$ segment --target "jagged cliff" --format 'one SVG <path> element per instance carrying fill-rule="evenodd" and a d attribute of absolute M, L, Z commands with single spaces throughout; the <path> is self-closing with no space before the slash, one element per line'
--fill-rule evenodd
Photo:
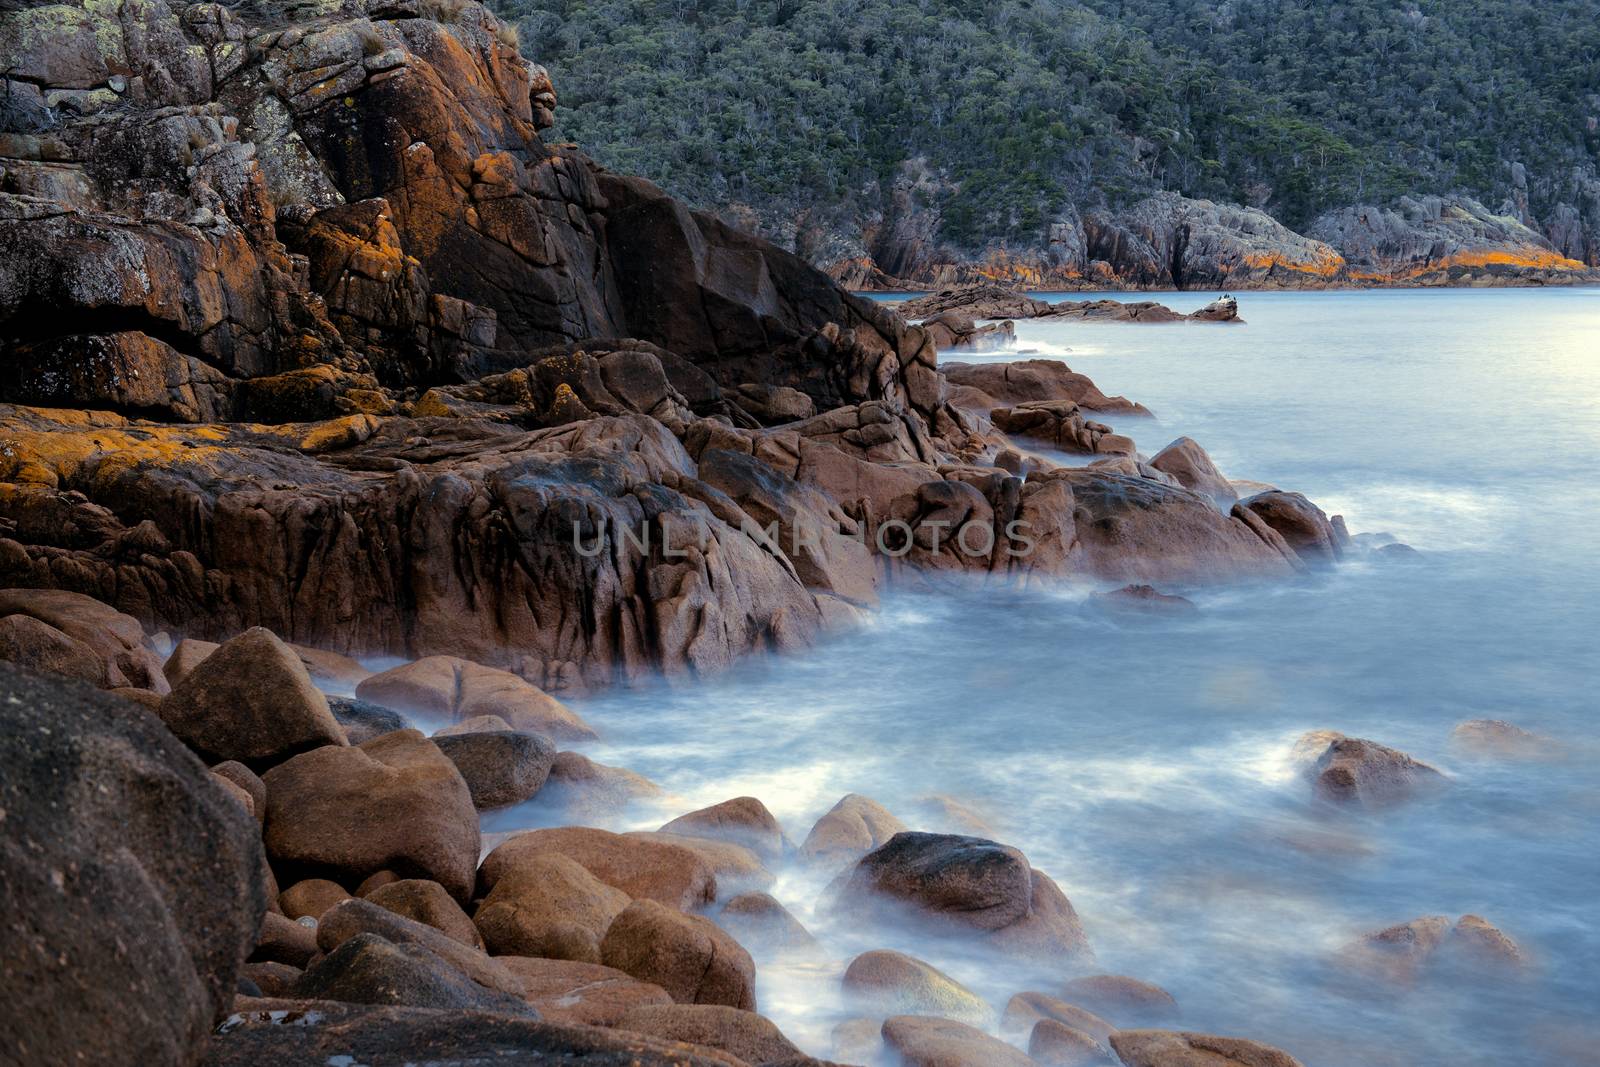
<path fill-rule="evenodd" d="M 539 136 L 557 106 L 554 86 L 485 8 L 458 0 L 260 0 L 236 6 L 168 0 L 84 1 L 0 12 L 6 73 L 0 152 L 0 585 L 83 592 L 155 625 L 213 638 L 262 624 L 291 639 L 358 653 L 457 654 L 512 668 L 547 688 L 574 688 L 655 671 L 710 671 L 754 650 L 796 647 L 875 602 L 882 581 L 939 572 L 1193 582 L 1295 572 L 1305 537 L 1343 537 L 1310 503 L 1223 507 L 1139 458 L 1133 441 L 1091 418 L 1102 397 L 1082 376 L 1034 374 L 1002 399 L 945 380 L 929 333 L 839 287 L 800 259 Z M 1098 458 L 1087 469 L 1020 458 L 1005 430 Z M 915 533 L 899 552 L 874 551 L 875 534 L 891 522 Z M 989 536 L 984 551 L 963 551 L 938 531 L 972 527 Z M 1030 530 L 1027 552 L 1009 553 L 1015 522 Z"/>

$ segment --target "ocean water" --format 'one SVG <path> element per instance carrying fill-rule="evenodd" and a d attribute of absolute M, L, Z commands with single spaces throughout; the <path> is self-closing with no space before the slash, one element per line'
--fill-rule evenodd
<path fill-rule="evenodd" d="M 1226 474 L 1304 492 L 1360 534 L 1396 537 L 1423 553 L 1413 566 L 1360 552 L 1337 570 L 1278 585 L 1186 590 L 1199 614 L 1128 625 L 1087 609 L 1085 585 L 1024 592 L 996 587 L 889 596 L 868 624 L 805 654 L 746 663 L 710 681 L 613 691 L 573 703 L 606 737 L 589 754 L 661 781 L 672 799 L 620 820 L 631 829 L 737 795 L 760 796 L 797 840 L 845 792 L 870 795 L 917 829 L 958 829 L 928 798 L 953 796 L 1061 884 L 1083 919 L 1101 971 L 1137 976 L 1168 988 L 1182 1007 L 1178 1027 L 1254 1038 L 1287 1049 L 1311 1067 L 1600 1063 L 1600 695 L 1600 289 L 1241 294 L 1242 326 L 1018 323 L 1019 353 L 1055 357 L 1153 410 L 1155 419 L 1107 419 L 1151 454 L 1180 434 L 1198 439 Z M 823 939 L 821 959 L 760 961 L 759 1007 L 810 1053 L 827 1056 L 832 1022 L 858 1013 L 837 990 L 844 963 L 864 948 L 901 947 L 947 971 L 1002 1007 L 1013 992 L 1054 989 L 1072 968 L 1054 972 L 841 916 L 827 906 L 829 874 L 785 866 L 772 892 Z M 1350 978 L 1336 954 L 1359 935 L 1425 915 L 1481 914 L 1519 942 L 1528 962 L 1521 976 L 1437 972 L 1407 987 Z M 1327 728 L 1393 745 L 1444 770 L 1451 783 L 1437 794 L 1374 815 L 1326 811 L 1288 757 L 1297 736 Z M 1553 757 L 1538 761 L 1479 760 L 1451 745 L 1452 727 L 1472 718 L 1505 719 L 1553 739 Z M 539 822 L 530 810 L 499 817 L 498 828 Z M 1207 294 L 1155 296 L 1191 311 Z"/>

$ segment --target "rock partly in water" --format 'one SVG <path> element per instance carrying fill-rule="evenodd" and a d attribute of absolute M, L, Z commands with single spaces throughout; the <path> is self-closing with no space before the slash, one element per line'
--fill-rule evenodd
<path fill-rule="evenodd" d="M 565 705 L 515 674 L 450 656 L 432 656 L 367 677 L 356 688 L 357 697 L 418 716 L 457 722 L 485 715 L 497 715 L 518 730 L 529 731 L 561 741 L 594 740 L 598 735 Z"/>
<path fill-rule="evenodd" d="M 1222 475 L 1203 448 L 1189 437 L 1180 437 L 1165 447 L 1150 460 L 1150 466 L 1172 476 L 1180 485 L 1210 498 L 1223 511 L 1229 510 L 1239 497 L 1232 484 Z"/>
<path fill-rule="evenodd" d="M 1537 761 L 1560 759 L 1565 755 L 1563 747 L 1552 738 L 1535 733 L 1505 720 L 1477 719 L 1458 724 L 1452 731 L 1450 740 L 1453 747 L 1478 758 Z"/>
<path fill-rule="evenodd" d="M 1002 1017 L 1002 1029 L 1009 1033 L 1029 1033 L 1037 1022 L 1043 1019 L 1054 1020 L 1084 1033 L 1101 1042 L 1106 1041 L 1116 1028 L 1106 1020 L 1091 1012 L 1059 998 L 1037 992 L 1025 992 L 1013 996 L 1007 1004 Z"/>
<path fill-rule="evenodd" d="M 535 796 L 547 779 L 556 755 L 555 745 L 542 735 L 520 731 L 478 731 L 459 735 L 435 736 L 434 743 L 456 766 L 468 786 L 474 805 L 482 812 L 518 804 Z"/>
<path fill-rule="evenodd" d="M 601 944 L 601 962 L 636 978 L 662 986 L 678 1003 L 719 1004 L 756 1011 L 755 966 L 750 956 L 740 945 L 708 919 L 683 913 L 652 900 L 636 900 L 613 921 Z"/>
<path fill-rule="evenodd" d="M 1082 1007 L 1117 1024 L 1158 1022 L 1175 1018 L 1179 1013 L 1178 1003 L 1167 991 L 1152 983 L 1122 975 L 1100 974 L 1073 979 L 1063 985 L 1061 995 L 1068 1003 Z"/>
<path fill-rule="evenodd" d="M 1447 916 L 1425 916 L 1369 934 L 1342 950 L 1338 961 L 1355 975 L 1404 986 L 1413 985 L 1428 975 L 1441 970 L 1499 979 L 1522 972 L 1526 962 L 1522 949 L 1500 929 L 1477 915 L 1463 915 L 1453 924 Z"/>
<path fill-rule="evenodd" d="M 896 834 L 905 831 L 907 827 L 878 803 L 860 794 L 848 794 L 817 821 L 801 846 L 802 854 L 812 860 L 832 864 L 855 860 L 885 843 Z"/>
<path fill-rule="evenodd" d="M 232 1002 L 239 966 L 253 947 L 268 904 L 258 825 L 151 712 L 85 685 L 0 665 L 0 845 L 0 913 L 8 930 L 0 983 L 0 1057 L 20 1063 L 198 1063 L 211 1030 Z"/>
<path fill-rule="evenodd" d="M 393 710 L 371 702 L 349 697 L 332 696 L 327 699 L 330 710 L 344 732 L 347 742 L 352 745 L 359 745 L 387 733 L 410 728 L 411 724 L 404 716 Z"/>
<path fill-rule="evenodd" d="M 1045 1018 L 1035 1024 L 1029 1036 L 1027 1051 L 1030 1057 L 1042 1067 L 1091 1067 L 1109 1062 L 1109 1050 L 1093 1037 L 1085 1032 L 1053 1019 Z"/>
<path fill-rule="evenodd" d="M 893 950 L 875 950 L 860 954 L 847 966 L 840 985 L 852 1008 L 884 1015 L 895 1014 L 937 1015 L 984 1028 L 992 1024 L 994 1012 L 982 998 L 952 978 L 930 965 L 914 957 Z"/>
<path fill-rule="evenodd" d="M 728 900 L 717 917 L 718 923 L 748 949 L 757 954 L 768 953 L 776 954 L 816 948 L 818 943 L 805 927 L 775 898 L 766 892 L 739 893 Z"/>
<path fill-rule="evenodd" d="M 620 814 L 633 804 L 661 797 L 664 791 L 659 785 L 630 770 L 598 763 L 577 752 L 563 750 L 556 755 L 546 782 L 537 801 L 542 808 L 548 808 L 569 824 L 586 825 Z"/>
<path fill-rule="evenodd" d="M 762 802 L 755 797 L 740 797 L 680 816 L 659 828 L 665 833 L 727 841 L 749 848 L 767 861 L 780 859 L 785 852 L 786 842 L 782 827 Z"/>
<path fill-rule="evenodd" d="M 1448 781 L 1440 772 L 1400 751 L 1363 739 L 1338 736 L 1331 740 L 1311 768 L 1315 797 L 1332 803 L 1370 810 L 1382 809 L 1443 786 Z"/>

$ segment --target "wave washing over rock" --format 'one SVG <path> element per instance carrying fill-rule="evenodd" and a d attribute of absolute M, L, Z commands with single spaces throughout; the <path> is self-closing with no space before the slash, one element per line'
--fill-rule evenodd
<path fill-rule="evenodd" d="M 7 62 L 0 154 L 0 656 L 37 673 L 4 673 L 5 964 L 5 1058 L 242 1064 L 351 1057 L 370 1063 L 562 1056 L 598 1063 L 796 1063 L 797 1049 L 756 1011 L 754 948 L 808 937 L 770 896 L 767 863 L 796 851 L 761 803 L 744 797 L 641 835 L 570 825 L 498 839 L 482 833 L 479 813 L 548 793 L 578 822 L 654 784 L 555 746 L 595 732 L 554 697 L 659 674 L 692 679 L 762 651 L 796 651 L 871 611 L 884 587 L 962 581 L 1133 583 L 1113 603 L 1163 611 L 1158 585 L 1276 579 L 1339 561 L 1345 525 L 1299 494 L 1229 482 L 1187 438 L 1150 457 L 1094 415 L 1144 412 L 1056 362 L 939 366 L 938 336 L 846 291 L 800 260 L 541 138 L 555 90 L 485 9 L 464 0 L 214 3 L 131 0 L 4 10 L 0 46 Z M 799 854 L 854 872 L 835 887 L 842 905 L 926 925 L 971 946 L 1087 975 L 1093 955 L 1067 896 L 1017 848 L 976 837 L 916 833 L 862 796 L 819 821 Z M 991 1033 L 985 1004 L 925 962 L 888 952 L 849 968 L 881 1041 L 911 1063 L 1027 1061 Z M 1156 995 L 1132 979 L 1102 978 L 1028 1044 L 1041 1061 L 1114 1052 L 1129 1064 L 1296 1062 L 1246 1040 L 1167 1031 L 1074 1029 L 1094 1007 L 1133 1024 Z"/>

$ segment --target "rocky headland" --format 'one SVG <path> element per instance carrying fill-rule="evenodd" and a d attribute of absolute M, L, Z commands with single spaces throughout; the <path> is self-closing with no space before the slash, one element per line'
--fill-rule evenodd
<path fill-rule="evenodd" d="M 1354 205 L 1318 216 L 1302 235 L 1257 208 L 1190 198 L 1169 191 L 1147 198 L 1122 211 L 1066 209 L 1049 227 L 1042 241 L 1020 245 L 998 242 L 982 248 L 960 248 L 938 238 L 941 219 L 928 197 L 894 201 L 904 213 L 863 231 L 858 254 L 821 263 L 830 275 L 855 290 L 900 291 L 989 284 L 1039 290 L 1170 289 L 1221 290 L 1394 287 L 1571 285 L 1600 283 L 1600 271 L 1581 237 L 1573 239 L 1565 214 L 1546 233 L 1508 209 L 1495 212 L 1467 196 L 1404 197 L 1388 205 Z"/>
<path fill-rule="evenodd" d="M 1176 1004 L 1148 982 L 1101 974 L 1068 894 L 1015 847 L 982 837 L 918 831 L 864 796 L 846 796 L 796 847 L 759 799 L 740 797 L 639 834 L 596 826 L 658 785 L 570 750 L 598 733 L 563 699 L 660 674 L 691 681 L 750 655 L 798 650 L 857 620 L 895 583 L 1079 581 L 1127 589 L 1109 602 L 1147 609 L 1181 599 L 1154 588 L 1294 577 L 1351 551 L 1344 524 L 1299 494 L 1228 480 L 1187 437 L 1150 454 L 1098 417 L 1143 420 L 1150 413 L 1053 361 L 940 365 L 936 332 L 848 292 L 796 257 L 542 138 L 556 90 L 488 11 L 465 0 L 265 0 L 245 5 L 131 0 L 0 11 L 5 73 L 0 151 L 0 655 L 0 788 L 4 854 L 0 1053 L 17 1062 L 480 1062 L 491 1056 L 666 1064 L 812 1063 L 758 1011 L 754 975 L 769 954 L 817 947 L 768 889 L 786 863 L 837 869 L 837 904 L 1025 963 L 1060 995 L 1018 988 L 1017 1044 L 994 1037 L 993 1007 L 927 962 L 885 950 L 850 960 L 840 983 L 863 1017 L 840 1025 L 835 1056 L 931 1063 L 1295 1064 L 1288 1054 L 1241 1039 L 1164 1029 Z M 1333 804 L 1400 800 L 1424 766 L 1374 743 L 1336 738 L 1316 760 L 1317 788 Z M 545 804 L 554 828 L 486 835 L 480 813 Z"/>

